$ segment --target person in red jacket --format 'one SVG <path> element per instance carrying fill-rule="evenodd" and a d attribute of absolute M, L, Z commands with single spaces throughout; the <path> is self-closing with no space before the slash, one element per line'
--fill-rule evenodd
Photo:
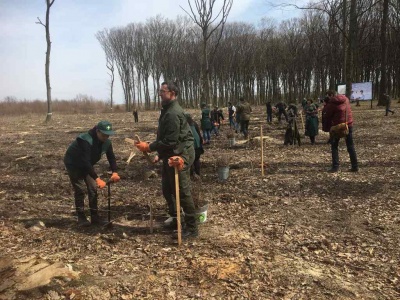
<path fill-rule="evenodd" d="M 348 171 L 354 172 L 358 172 L 358 166 L 357 157 L 354 145 L 353 138 L 353 119 L 351 107 L 349 99 L 343 95 L 336 95 L 336 91 L 330 90 L 326 93 L 329 98 L 327 103 L 324 108 L 324 130 L 330 130 L 331 127 L 347 121 L 348 127 L 348 134 L 345 138 L 348 153 L 349 153 L 351 164 L 351 169 Z M 332 166 L 329 172 L 337 172 L 339 169 L 339 152 L 338 147 L 340 138 L 335 137 L 331 137 Z"/>

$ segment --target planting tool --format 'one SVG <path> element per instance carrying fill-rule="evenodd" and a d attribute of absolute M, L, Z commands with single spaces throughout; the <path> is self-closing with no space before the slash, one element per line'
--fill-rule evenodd
<path fill-rule="evenodd" d="M 180 209 L 180 200 L 179 181 L 179 174 L 178 167 L 176 166 L 174 166 L 175 174 L 175 194 L 177 217 L 177 226 L 178 240 L 178 244 L 180 247 L 182 240 L 181 226 Z"/>

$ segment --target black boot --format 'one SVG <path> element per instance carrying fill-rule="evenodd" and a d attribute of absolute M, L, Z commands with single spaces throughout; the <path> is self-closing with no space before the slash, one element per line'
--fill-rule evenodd
<path fill-rule="evenodd" d="M 92 197 L 90 194 L 89 197 L 89 202 L 91 218 L 91 224 L 101 226 L 108 224 L 108 221 L 107 221 L 99 216 L 98 211 L 97 190 Z"/>
<path fill-rule="evenodd" d="M 82 227 L 86 227 L 90 226 L 90 222 L 88 221 L 84 212 L 85 211 L 79 211 L 77 212 L 78 220 L 78 226 Z"/>
<path fill-rule="evenodd" d="M 93 213 L 92 211 L 91 214 L 91 224 L 93 225 L 104 226 L 108 224 L 109 222 L 103 218 L 98 215 L 97 212 Z"/>

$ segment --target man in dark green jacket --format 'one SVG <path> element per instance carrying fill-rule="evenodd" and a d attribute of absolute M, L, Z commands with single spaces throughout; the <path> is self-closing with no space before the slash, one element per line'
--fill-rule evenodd
<path fill-rule="evenodd" d="M 243 133 L 245 138 L 247 139 L 248 137 L 248 129 L 250 118 L 250 117 L 252 110 L 250 104 L 242 98 L 240 98 L 240 104 L 238 105 L 237 112 L 240 116 L 241 130 Z"/>
<path fill-rule="evenodd" d="M 97 175 L 93 167 L 101 158 L 101 156 L 105 153 L 109 162 L 112 173 L 110 181 L 116 182 L 121 179 L 116 172 L 117 168 L 116 161 L 111 141 L 109 140 L 109 136 L 114 134 L 111 123 L 107 121 L 100 121 L 97 125 L 86 133 L 80 134 L 75 141 L 71 143 L 67 150 L 64 158 L 64 162 L 72 185 L 74 190 L 75 204 L 79 226 L 89 226 L 90 224 L 85 215 L 84 207 L 85 189 L 88 193 L 89 203 L 92 224 L 102 225 L 106 223 L 98 215 L 97 187 L 101 189 L 105 187 L 106 183 Z"/>
<path fill-rule="evenodd" d="M 175 197 L 175 175 L 174 167 L 176 166 L 179 171 L 179 186 L 180 202 L 185 214 L 185 219 L 186 227 L 182 233 L 182 238 L 196 237 L 198 234 L 195 209 L 191 193 L 190 174 L 190 168 L 194 161 L 195 156 L 194 145 L 194 139 L 184 113 L 176 98 L 179 92 L 177 85 L 173 82 L 163 82 L 159 91 L 159 95 L 162 100 L 162 107 L 158 128 L 156 141 L 149 144 L 145 142 L 137 142 L 136 145 L 139 150 L 143 152 L 158 151 L 158 156 L 156 160 L 163 160 L 162 171 L 162 188 L 163 194 L 168 204 L 169 214 L 175 219 L 171 224 L 171 228 L 177 228 Z"/>

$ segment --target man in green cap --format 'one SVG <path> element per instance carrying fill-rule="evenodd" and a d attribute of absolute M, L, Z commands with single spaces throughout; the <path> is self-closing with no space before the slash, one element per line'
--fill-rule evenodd
<path fill-rule="evenodd" d="M 182 107 L 178 104 L 177 97 L 179 90 L 175 82 L 163 82 L 159 91 L 159 95 L 162 101 L 162 108 L 158 123 L 157 140 L 149 144 L 145 142 L 137 142 L 136 146 L 140 151 L 145 152 L 158 151 L 157 161 L 159 159 L 163 160 L 162 171 L 162 188 L 163 194 L 168 204 L 169 214 L 175 219 L 170 225 L 171 229 L 177 228 L 177 213 L 175 203 L 175 167 L 179 172 L 179 185 L 180 203 L 185 214 L 184 220 L 186 225 L 182 233 L 182 238 L 190 238 L 197 237 L 198 233 L 195 208 L 191 193 L 190 174 L 190 168 L 194 161 L 195 156 L 194 145 L 194 139 Z"/>
<path fill-rule="evenodd" d="M 87 190 L 89 201 L 89 205 L 91 217 L 91 224 L 102 225 L 108 223 L 99 217 L 98 211 L 97 188 L 103 189 L 107 183 L 101 179 L 96 173 L 93 167 L 101 158 L 104 153 L 105 153 L 109 162 L 112 173 L 110 181 L 117 182 L 120 178 L 117 173 L 117 165 L 111 141 L 109 140 L 109 136 L 114 134 L 111 123 L 107 121 L 101 121 L 86 133 L 80 134 L 70 145 L 67 150 L 64 158 L 64 162 L 72 185 L 74 190 L 75 205 L 78 218 L 78 224 L 81 226 L 89 226 L 90 222 L 87 220 L 84 208 L 85 189 Z"/>

